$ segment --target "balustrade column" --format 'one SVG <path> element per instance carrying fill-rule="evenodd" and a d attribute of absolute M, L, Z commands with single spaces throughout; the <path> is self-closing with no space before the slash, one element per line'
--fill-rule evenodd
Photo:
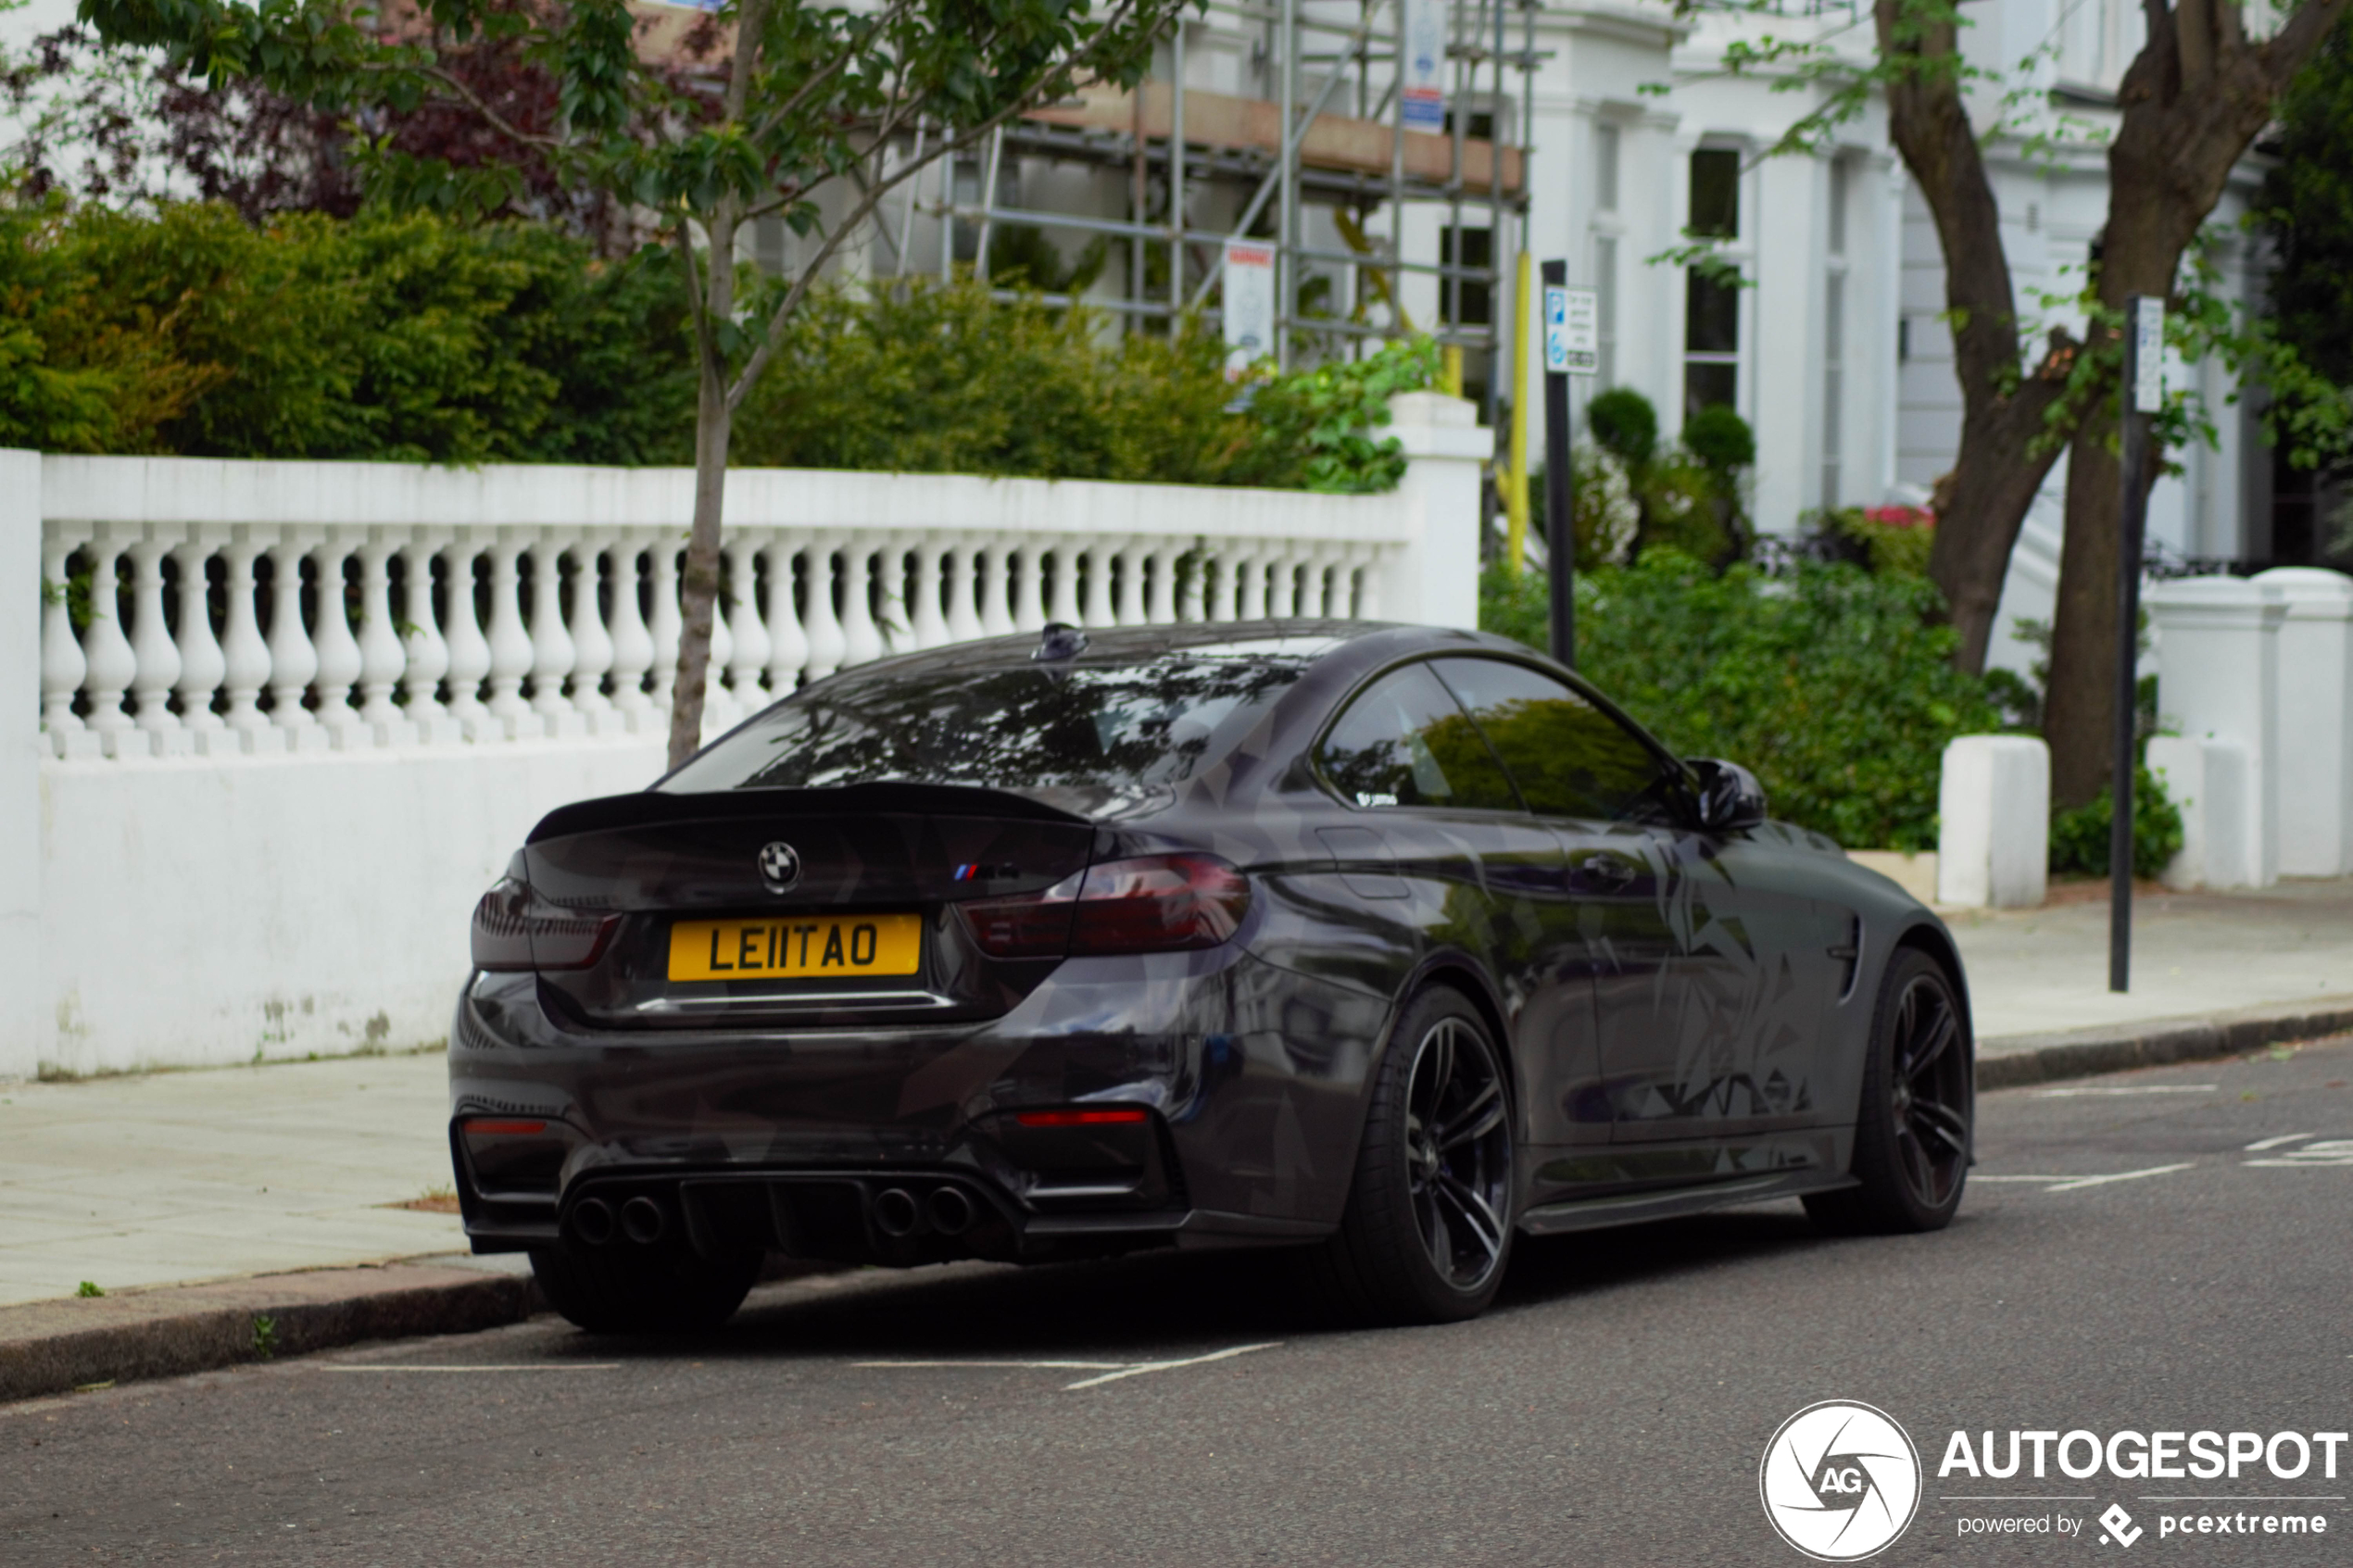
<path fill-rule="evenodd" d="M 87 546 L 91 566 L 88 622 L 82 640 L 87 667 L 82 689 L 90 710 L 85 723 L 100 736 L 106 754 L 115 755 L 135 725 L 121 706 L 124 695 L 137 674 L 137 656 L 120 629 L 118 559 L 121 545 L 101 537 Z"/>
<path fill-rule="evenodd" d="M 133 621 L 130 639 L 136 666 L 131 687 L 137 729 L 149 734 L 149 746 L 132 748 L 164 755 L 189 749 L 183 731 L 169 706 L 172 684 L 180 676 L 181 659 L 166 618 L 161 564 L 170 545 L 148 538 L 133 543 L 127 552 L 132 563 Z"/>
<path fill-rule="evenodd" d="M 1180 553 L 1172 543 L 1164 542 L 1149 555 L 1151 571 L 1150 598 L 1146 618 L 1151 623 L 1164 624 L 1175 622 L 1178 617 L 1176 594 L 1176 563 Z"/>
<path fill-rule="evenodd" d="M 912 648 L 921 650 L 943 646 L 951 640 L 949 622 L 942 613 L 942 547 L 936 540 L 925 539 L 914 545 L 913 602 L 911 607 Z"/>
<path fill-rule="evenodd" d="M 398 687 L 404 699 L 403 715 L 422 741 L 436 744 L 454 738 L 461 731 L 437 696 L 437 685 L 451 666 L 450 649 L 441 632 L 434 603 L 433 562 L 442 547 L 412 542 L 401 546 L 396 552 L 403 564 L 403 614 L 394 629 L 399 634 L 403 663 Z"/>
<path fill-rule="evenodd" d="M 566 547 L 543 538 L 528 546 L 533 567 L 532 603 L 527 630 L 530 641 L 531 711 L 540 719 L 542 734 L 573 734 L 584 729 L 577 713 L 563 693 L 564 682 L 573 667 L 576 647 L 565 628 L 562 606 L 562 557 Z"/>
<path fill-rule="evenodd" d="M 742 710 L 748 713 L 766 705 L 766 695 L 761 682 L 773 646 L 762 617 L 759 580 L 759 558 L 763 542 L 756 535 L 739 532 L 724 546 L 733 574 L 733 613 L 728 620 L 732 641 L 727 665 L 731 687 Z"/>
<path fill-rule="evenodd" d="M 96 742 L 81 717 L 73 711 L 73 701 L 87 673 L 86 658 L 72 627 L 68 561 L 78 542 L 58 530 L 44 536 L 42 559 L 44 597 L 42 653 L 43 723 L 51 748 L 60 757 L 96 750 Z"/>
<path fill-rule="evenodd" d="M 1179 603 L 1178 619 L 1187 622 L 1200 622 L 1210 619 L 1209 591 L 1212 558 L 1206 548 L 1198 548 L 1191 552 L 1191 568 L 1185 580 Z M 1172 558 L 1170 574 L 1173 579 L 1184 563 L 1181 555 Z"/>
<path fill-rule="evenodd" d="M 177 638 L 180 669 L 173 687 L 181 701 L 180 721 L 195 751 L 205 754 L 234 748 L 235 742 L 212 707 L 213 697 L 227 675 L 224 653 L 211 627 L 208 564 L 215 546 L 208 541 L 185 541 L 173 546 L 172 554 L 179 567 L 178 600 L 180 612 Z"/>
<path fill-rule="evenodd" d="M 1237 610 L 1238 619 L 1248 621 L 1264 620 L 1267 615 L 1269 562 L 1257 556 L 1247 556 L 1236 563 L 1240 599 Z"/>
<path fill-rule="evenodd" d="M 1222 553 L 1215 558 L 1216 583 L 1211 599 L 1213 608 L 1211 619 L 1219 621 L 1231 621 L 1239 618 L 1243 602 L 1241 583 L 1243 561 L 1237 556 Z"/>
<path fill-rule="evenodd" d="M 357 688 L 360 702 L 358 717 L 374 746 L 384 746 L 413 744 L 417 732 L 394 698 L 396 687 L 406 669 L 406 654 L 394 621 L 390 601 L 390 561 L 398 546 L 377 538 L 361 545 L 357 551 L 361 566 Z"/>
<path fill-rule="evenodd" d="M 497 722 L 496 732 L 510 739 L 537 736 L 543 726 L 522 696 L 522 683 L 533 667 L 535 650 L 521 613 L 519 559 L 525 546 L 509 540 L 499 540 L 487 551 L 491 565 L 489 579 L 491 608 L 488 633 L 489 664 L 485 709 Z"/>
<path fill-rule="evenodd" d="M 982 620 L 975 608 L 979 581 L 975 551 L 968 535 L 960 540 L 945 571 L 947 608 L 944 628 L 946 640 L 950 644 L 975 640 L 985 634 Z"/>
<path fill-rule="evenodd" d="M 267 547 L 258 540 L 238 539 L 224 548 L 226 609 L 222 637 L 224 661 L 223 686 L 227 708 L 223 721 L 238 737 L 243 749 L 250 753 L 274 752 L 284 747 L 286 730 L 276 727 L 257 703 L 273 671 L 272 654 L 259 629 L 255 564 Z"/>
<path fill-rule="evenodd" d="M 777 544 L 769 550 L 769 567 L 763 608 L 771 643 L 767 671 L 767 687 L 770 696 L 779 698 L 791 695 L 809 659 L 810 645 L 795 606 L 796 585 L 796 562 L 803 550 L 799 544 Z"/>
<path fill-rule="evenodd" d="M 371 738 L 346 699 L 362 671 L 362 656 L 349 626 L 345 565 L 352 546 L 332 538 L 315 546 L 312 557 L 317 576 L 313 644 L 319 664 L 313 682 L 319 703 L 314 715 L 337 749 L 367 745 Z"/>
<path fill-rule="evenodd" d="M 1287 554 L 1279 554 L 1263 567 L 1265 585 L 1265 616 L 1271 619 L 1288 619 L 1295 614 L 1298 563 Z"/>
<path fill-rule="evenodd" d="M 848 640 L 835 607 L 835 559 L 838 540 L 822 536 L 809 546 L 805 621 L 808 642 L 806 678 L 812 682 L 837 671 L 847 659 Z"/>
<path fill-rule="evenodd" d="M 1349 608 L 1353 619 L 1379 620 L 1382 613 L 1378 587 L 1381 575 L 1377 556 L 1368 553 L 1358 558 L 1348 569 L 1354 583 Z"/>
<path fill-rule="evenodd" d="M 678 562 L 681 545 L 666 533 L 657 537 L 649 552 L 651 577 L 651 618 L 649 629 L 653 646 L 653 702 L 665 716 L 673 704 L 675 678 L 683 629 L 679 592 Z"/>
<path fill-rule="evenodd" d="M 283 541 L 270 546 L 272 606 L 269 633 L 271 720 L 294 749 L 307 749 L 327 745 L 326 736 L 303 701 L 320 665 L 316 650 L 303 623 L 301 564 L 308 551 L 298 543 Z"/>
<path fill-rule="evenodd" d="M 1056 542 L 1053 550 L 1054 576 L 1049 621 L 1076 626 L 1081 621 L 1078 594 L 1077 553 L 1065 536 Z"/>
<path fill-rule="evenodd" d="M 613 733 L 623 727 L 603 688 L 604 674 L 614 666 L 616 643 L 607 630 L 601 600 L 603 551 L 595 543 L 582 542 L 566 549 L 574 566 L 569 633 L 573 651 L 568 689 L 570 702 L 593 734 Z M 613 597 L 616 612 L 623 594 L 620 568 L 622 549 L 614 546 Z M 634 608 L 635 581 L 626 583 Z"/>
<path fill-rule="evenodd" d="M 1140 541 L 1129 540 L 1113 557 L 1118 568 L 1119 584 L 1114 623 L 1130 626 L 1143 624 L 1147 619 L 1144 580 L 1144 570 L 1149 552 Z"/>
<path fill-rule="evenodd" d="M 1324 555 L 1319 552 L 1310 555 L 1301 571 L 1299 596 L 1295 612 L 1300 618 L 1321 619 L 1326 613 L 1326 580 L 1329 563 Z"/>
<path fill-rule="evenodd" d="M 877 551 L 875 565 L 877 623 L 886 655 L 897 655 L 913 650 L 913 644 L 906 596 L 908 546 L 904 539 L 887 539 Z"/>
<path fill-rule="evenodd" d="M 1081 624 L 1092 627 L 1105 627 L 1118 624 L 1113 596 L 1114 547 L 1099 540 L 1088 548 L 1085 595 Z"/>
<path fill-rule="evenodd" d="M 879 546 L 855 539 L 847 542 L 843 553 L 845 573 L 842 619 L 845 646 L 843 667 L 858 666 L 883 656 L 885 646 L 874 621 L 870 600 L 871 562 Z"/>
<path fill-rule="evenodd" d="M 475 563 L 484 551 L 479 544 L 460 541 L 448 546 L 444 555 L 447 576 L 444 594 L 447 612 L 445 630 L 448 651 L 447 709 L 468 741 L 479 741 L 504 733 L 503 721 L 489 712 L 480 697 L 483 685 L 490 671 L 492 660 L 490 646 L 480 629 Z"/>
<path fill-rule="evenodd" d="M 1013 613 L 1013 630 L 1024 633 L 1037 633 L 1047 623 L 1047 617 L 1041 602 L 1042 582 L 1044 567 L 1043 553 L 1033 537 L 1021 543 L 1016 571 Z"/>
<path fill-rule="evenodd" d="M 611 632 L 612 658 L 610 667 L 613 686 L 612 702 L 632 732 L 647 731 L 655 707 L 644 685 L 655 657 L 654 641 L 645 623 L 640 603 L 644 540 L 627 537 L 615 545 L 610 555 L 612 592 Z"/>
<path fill-rule="evenodd" d="M 1008 635 L 1017 629 L 1009 608 L 1011 541 L 1001 536 L 989 542 L 982 563 L 978 596 L 981 636 Z"/>

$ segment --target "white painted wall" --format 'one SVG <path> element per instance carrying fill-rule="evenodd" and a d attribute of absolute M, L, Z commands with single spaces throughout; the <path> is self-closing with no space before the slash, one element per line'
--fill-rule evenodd
<path fill-rule="evenodd" d="M 350 754 L 48 762 L 40 774 L 40 845 L 44 867 L 39 943 L 42 1010 L 31 1059 L 0 1060 L 0 1077 L 48 1067 L 81 1073 L 413 1047 L 440 1041 L 466 972 L 469 912 L 541 815 L 571 800 L 642 789 L 664 770 L 658 736 Z"/>

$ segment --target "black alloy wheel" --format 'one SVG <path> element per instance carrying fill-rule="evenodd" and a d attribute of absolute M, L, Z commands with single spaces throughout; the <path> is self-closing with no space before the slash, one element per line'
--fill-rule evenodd
<path fill-rule="evenodd" d="M 1409 1079 L 1405 1136 L 1407 1176 L 1418 1234 L 1436 1271 L 1456 1291 L 1476 1291 L 1500 1268 L 1508 1224 L 1511 1145 L 1506 1099 L 1491 1053 L 1467 1019 L 1448 1015 L 1432 1025 L 1419 1043 Z"/>
<path fill-rule="evenodd" d="M 1452 988 L 1433 987 L 1406 1004 L 1378 1072 L 1353 1182 L 1340 1234 L 1315 1255 L 1325 1287 L 1350 1317 L 1383 1322 L 1445 1322 L 1471 1317 L 1486 1308 L 1501 1283 L 1512 1248 L 1515 1149 L 1510 1086 L 1487 1028 L 1466 998 Z"/>
<path fill-rule="evenodd" d="M 1905 950 L 1894 959 L 1882 985 L 1859 1106 L 1852 1170 L 1860 1184 L 1850 1190 L 1807 1198 L 1806 1208 L 1816 1222 L 1839 1231 L 1914 1232 L 1938 1229 L 1948 1223 L 1961 1198 L 1972 1152 L 1974 1046 L 1956 991 L 1942 966 L 1918 950 Z"/>

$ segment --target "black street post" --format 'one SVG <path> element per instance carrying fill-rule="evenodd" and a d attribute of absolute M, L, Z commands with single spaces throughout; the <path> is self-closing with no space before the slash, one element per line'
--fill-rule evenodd
<path fill-rule="evenodd" d="M 1550 639 L 1553 655 L 1565 667 L 1575 669 L 1574 602 L 1574 533 L 1571 498 L 1569 378 L 1565 367 L 1550 348 L 1556 304 L 1567 285 L 1567 261 L 1547 259 L 1541 263 L 1547 348 L 1544 380 L 1545 435 L 1545 517 L 1550 609 Z"/>
<path fill-rule="evenodd" d="M 2118 605 L 2111 797 L 2111 909 L 2109 990 L 2129 992 L 2134 835 L 2135 744 L 2139 590 L 2146 505 L 2145 468 L 2150 416 L 2162 405 L 2163 301 L 2137 294 L 2128 297 L 2120 391 L 2120 516 L 2118 563 Z"/>

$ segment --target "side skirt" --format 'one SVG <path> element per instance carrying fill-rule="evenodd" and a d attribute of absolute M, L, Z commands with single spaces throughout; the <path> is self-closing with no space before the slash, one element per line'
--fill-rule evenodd
<path fill-rule="evenodd" d="M 1542 1236 L 1597 1229 L 1684 1216 L 1743 1204 L 1844 1189 L 1859 1185 L 1855 1177 L 1844 1173 L 1830 1173 L 1815 1170 L 1773 1174 L 1661 1192 L 1555 1202 L 1529 1210 L 1521 1215 L 1516 1228 L 1528 1235 Z"/>

